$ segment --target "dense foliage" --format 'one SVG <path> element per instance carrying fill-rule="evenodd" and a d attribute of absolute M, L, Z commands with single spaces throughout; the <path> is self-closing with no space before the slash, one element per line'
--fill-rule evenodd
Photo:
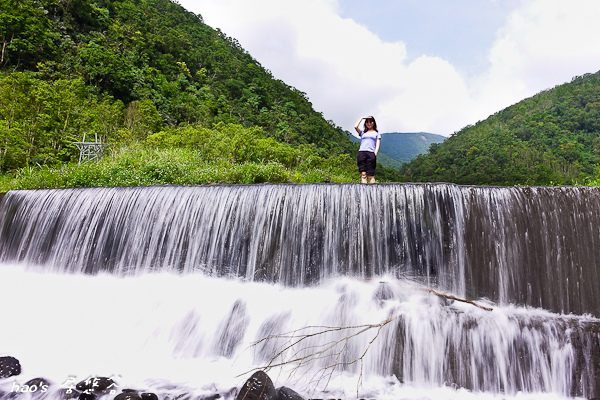
<path fill-rule="evenodd" d="M 105 186 L 136 186 L 161 184 L 192 185 L 211 183 L 268 183 L 351 182 L 356 182 L 355 159 L 347 154 L 342 154 L 325 158 L 317 156 L 310 145 L 293 146 L 264 136 L 261 128 L 246 128 L 239 125 L 218 123 L 213 129 L 190 127 L 169 128 L 151 135 L 145 140 L 119 149 L 98 162 L 20 169 L 10 178 L 0 179 L 0 190 Z"/>
<path fill-rule="evenodd" d="M 276 147 L 283 143 L 309 157 L 327 159 L 356 154 L 357 146 L 348 139 L 349 134 L 314 110 L 305 94 L 276 79 L 232 39 L 204 24 L 201 17 L 188 12 L 170 0 L 69 0 L 5 0 L 0 11 L 0 38 L 2 49 L 0 61 L 0 173 L 6 173 L 24 168 L 30 172 L 32 167 L 61 167 L 78 158 L 78 151 L 73 143 L 82 139 L 84 133 L 100 135 L 116 155 L 123 146 L 152 150 L 159 139 L 175 136 L 196 137 L 207 135 L 222 138 L 223 126 L 234 124 L 246 132 L 252 132 Z M 169 145 L 179 148 L 193 150 L 194 140 L 183 141 L 172 140 Z M 383 171 L 391 179 L 399 178 L 390 171 Z M 347 165 L 358 178 L 356 167 Z M 233 163 L 246 163 L 236 158 Z"/>
<path fill-rule="evenodd" d="M 473 126 L 467 126 L 440 144 L 433 144 L 426 155 L 417 156 L 412 162 L 403 165 L 401 172 L 406 180 L 426 182 L 444 181 L 461 184 L 506 185 L 526 184 L 532 185 L 567 184 L 586 183 L 600 179 L 600 72 L 574 78 L 571 82 L 540 93 L 503 110 Z"/>

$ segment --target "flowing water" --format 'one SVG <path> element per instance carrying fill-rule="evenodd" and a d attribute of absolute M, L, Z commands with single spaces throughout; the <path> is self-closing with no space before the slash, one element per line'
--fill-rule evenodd
<path fill-rule="evenodd" d="M 600 235 L 600 192 L 594 188 L 489 188 L 436 184 L 382 185 L 285 185 L 119 188 L 19 191 L 8 192 L 0 205 L 0 278 L 4 303 L 1 313 L 0 354 L 18 357 L 23 367 L 23 375 L 0 380 L 4 398 L 14 398 L 14 387 L 40 376 L 55 382 L 44 395 L 60 399 L 60 389 L 91 376 L 113 376 L 120 387 L 156 392 L 160 398 L 194 399 L 217 394 L 230 399 L 255 368 L 275 365 L 268 372 L 276 386 L 289 386 L 307 398 L 437 399 L 600 397 L 600 300 L 597 295 Z M 476 302 L 469 303 L 438 296 L 425 289 Z M 20 394 L 34 398 L 42 392 Z"/>

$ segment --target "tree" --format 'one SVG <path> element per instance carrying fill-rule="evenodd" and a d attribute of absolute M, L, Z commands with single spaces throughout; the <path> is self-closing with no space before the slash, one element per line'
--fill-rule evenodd
<path fill-rule="evenodd" d="M 13 66 L 23 69 L 33 68 L 38 61 L 54 57 L 57 49 L 55 43 L 59 37 L 58 33 L 46 15 L 48 11 L 40 6 L 38 2 L 31 0 L 4 0 L 0 12 L 0 42 L 1 46 L 0 57 L 0 67 Z"/>

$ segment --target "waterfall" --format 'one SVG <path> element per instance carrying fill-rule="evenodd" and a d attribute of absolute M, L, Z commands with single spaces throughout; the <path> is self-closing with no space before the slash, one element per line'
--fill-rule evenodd
<path fill-rule="evenodd" d="M 456 276 L 457 257 L 462 251 L 457 240 L 460 221 L 456 219 L 457 201 L 462 201 L 453 186 L 381 186 L 370 190 L 357 185 L 262 185 L 256 186 L 109 188 L 9 192 L 6 196 L 0 223 L 3 228 L 0 252 L 3 261 L 18 261 L 77 272 L 94 273 L 105 271 L 121 274 L 176 270 L 184 273 L 199 270 L 209 275 L 241 277 L 245 279 L 284 283 L 291 286 L 313 284 L 332 276 L 357 276 L 366 278 L 388 273 L 416 275 L 434 279 L 443 274 Z M 444 277 L 451 286 L 457 280 Z M 465 284 L 459 281 L 457 291 Z"/>
<path fill-rule="evenodd" d="M 142 337 L 146 347 L 137 349 L 136 333 L 121 329 L 122 337 L 107 332 L 99 320 L 89 334 L 96 342 L 110 336 L 121 353 L 106 349 L 98 354 L 98 366 L 116 360 L 134 383 L 142 380 L 125 354 L 152 354 L 181 374 L 181 365 L 193 365 L 202 371 L 245 370 L 296 355 L 334 343 L 326 354 L 305 365 L 276 367 L 277 376 L 307 396 L 324 398 L 313 391 L 326 390 L 348 397 L 347 377 L 362 378 L 361 396 L 387 397 L 384 387 L 480 392 L 516 396 L 519 392 L 588 397 L 600 396 L 600 299 L 598 295 L 600 258 L 600 190 L 586 187 L 470 187 L 447 184 L 309 185 L 280 185 L 112 188 L 11 191 L 0 202 L 0 277 L 19 283 L 4 293 L 32 298 L 44 295 L 47 316 L 56 316 L 60 307 L 81 302 L 83 308 L 104 309 L 108 287 L 119 287 L 113 309 L 122 327 L 130 321 L 144 327 Z M 30 357 L 20 339 L 28 324 L 0 336 L 1 340 Z M 287 341 L 280 334 L 311 335 L 302 341 L 304 348 L 295 347 L 272 359 Z M 428 288 L 492 307 L 492 312 L 420 290 Z M 349 329 L 320 334 L 318 329 L 373 325 L 355 338 Z M 14 320 L 34 306 L 22 301 L 3 317 Z M 145 371 L 155 379 L 178 379 L 168 369 Z M 81 353 L 69 360 L 69 365 L 92 374 L 89 364 L 79 366 Z M 221 375 L 207 378 L 213 385 L 237 384 Z M 49 281 L 62 288 L 60 295 L 41 282 Z M 72 372 L 60 368 L 55 380 Z M 76 342 L 81 335 L 73 333 L 66 336 Z M 85 295 L 80 284 L 94 290 Z M 409 395 L 395 391 L 390 398 Z M 121 341 L 134 344 L 121 349 Z M 52 328 L 47 335 L 61 336 Z M 189 296 L 177 298 L 180 290 Z"/>

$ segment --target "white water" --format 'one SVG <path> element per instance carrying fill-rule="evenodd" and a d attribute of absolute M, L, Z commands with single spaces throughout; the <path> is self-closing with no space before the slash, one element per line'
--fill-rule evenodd
<path fill-rule="evenodd" d="M 565 399 L 569 390 L 568 370 L 573 348 L 560 339 L 565 335 L 554 327 L 555 321 L 571 320 L 590 321 L 589 317 L 561 316 L 537 309 L 506 307 L 482 303 L 495 309 L 490 312 L 462 302 L 446 304 L 411 281 L 385 277 L 368 281 L 347 278 L 331 279 L 315 287 L 294 288 L 262 283 L 212 278 L 197 274 L 158 273 L 127 277 L 100 274 L 95 276 L 38 272 L 21 266 L 3 264 L 0 269 L 4 305 L 0 313 L 0 355 L 12 355 L 21 361 L 22 375 L 0 380 L 0 388 L 7 392 L 15 382 L 22 384 L 34 377 L 46 377 L 60 387 L 72 376 L 78 382 L 91 376 L 113 376 L 121 388 L 133 388 L 172 397 L 186 392 L 199 396 L 225 392 L 242 385 L 253 368 L 264 364 L 257 347 L 250 345 L 267 334 L 290 331 L 313 325 L 343 326 L 380 323 L 390 317 L 403 316 L 406 326 L 405 354 L 411 354 L 411 361 L 404 364 L 404 383 L 390 373 L 397 324 L 389 323 L 382 330 L 365 357 L 363 368 L 363 382 L 359 383 L 359 363 L 344 372 L 335 370 L 331 380 L 319 379 L 324 364 L 312 364 L 295 372 L 288 368 L 268 371 L 276 387 L 288 386 L 307 398 L 369 399 Z M 484 377 L 495 376 L 500 385 L 507 388 L 483 392 L 447 387 L 443 381 L 444 349 L 465 334 L 459 324 L 476 322 L 478 327 L 467 332 L 473 345 L 470 355 L 475 370 L 491 363 L 500 366 Z M 517 336 L 528 343 L 532 352 L 546 348 L 547 353 L 531 358 L 544 381 L 526 394 L 510 389 L 511 379 L 535 379 L 530 376 L 511 377 L 509 364 L 516 362 L 511 357 L 510 344 Z M 347 362 L 362 354 L 376 333 L 374 328 L 351 340 L 342 356 Z M 223 356 L 223 338 L 243 332 L 242 338 L 229 357 Z M 518 323 L 532 319 L 545 321 L 545 332 L 521 328 Z M 394 297 L 378 301 L 374 295 L 381 286 L 384 280 Z M 237 302 L 237 325 L 224 332 L 224 324 Z M 330 336 L 326 342 L 343 336 Z"/>
<path fill-rule="evenodd" d="M 510 188 L 466 187 L 444 184 L 348 185 L 279 185 L 113 188 L 11 191 L 4 197 L 0 211 L 0 261 L 42 264 L 46 270 L 94 273 L 106 270 L 119 275 L 159 271 L 203 272 L 209 275 L 243 277 L 248 280 L 279 282 L 291 286 L 312 285 L 338 275 L 366 278 L 386 274 L 419 276 L 423 281 L 462 296 L 484 296 L 503 303 L 525 304 L 561 313 L 590 314 L 600 317 L 600 298 L 597 294 L 600 274 L 600 189 L 593 187 Z"/>

